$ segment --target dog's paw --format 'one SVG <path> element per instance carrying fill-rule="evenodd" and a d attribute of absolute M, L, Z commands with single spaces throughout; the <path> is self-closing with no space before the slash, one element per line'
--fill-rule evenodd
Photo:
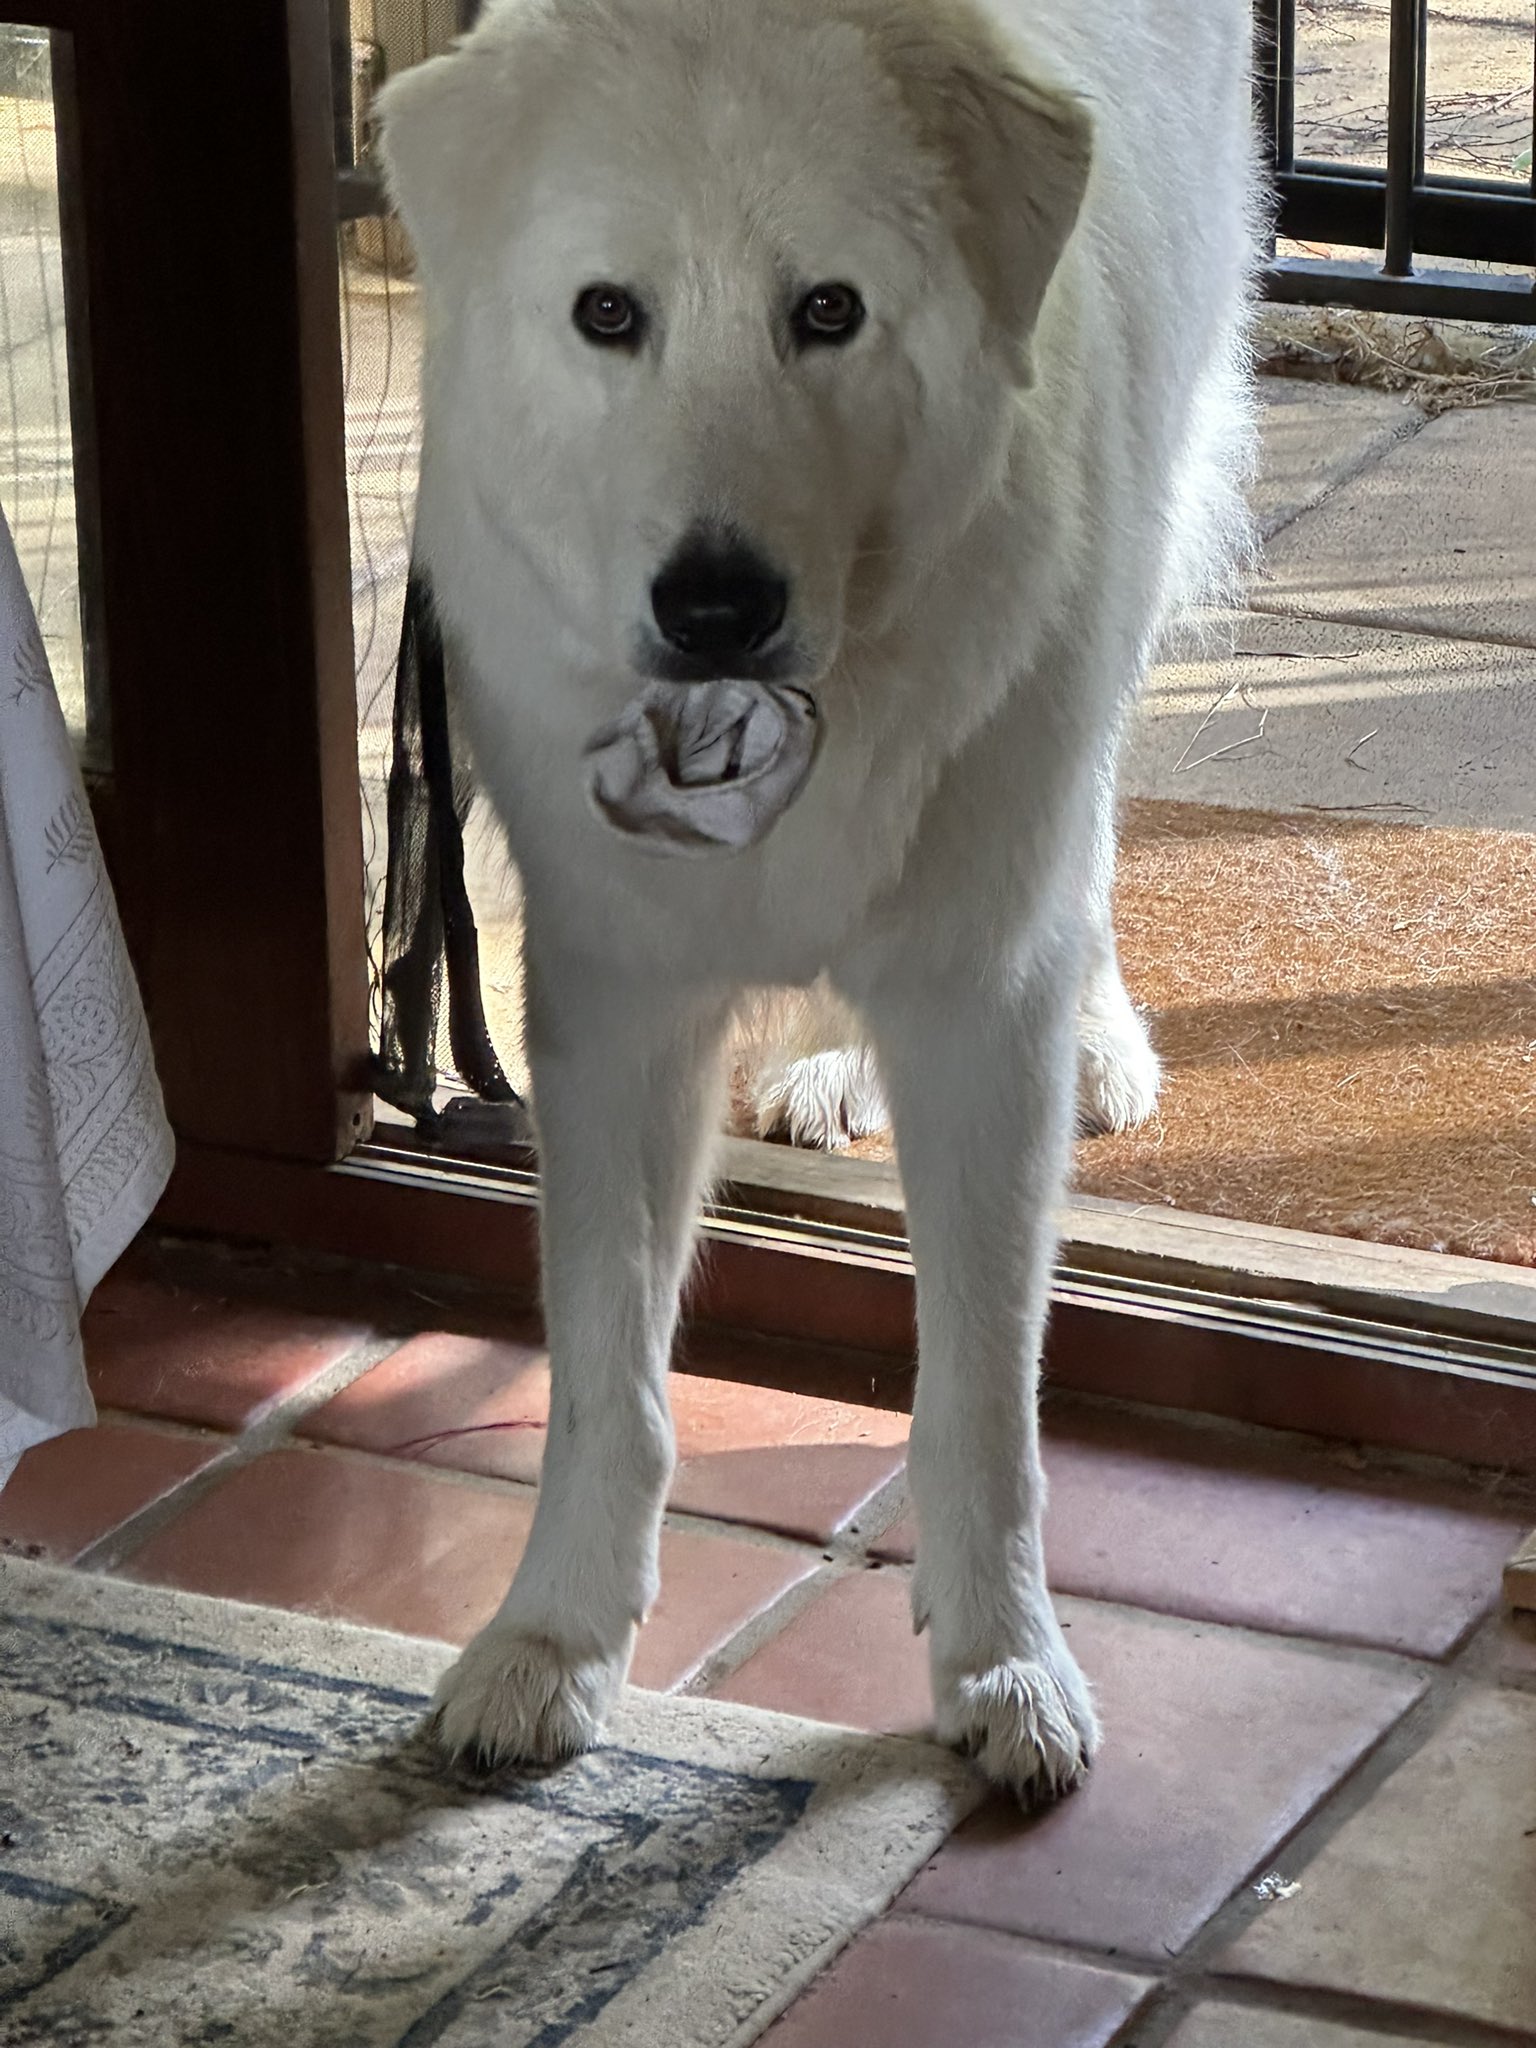
<path fill-rule="evenodd" d="M 1160 1066 L 1142 1017 L 1128 1003 L 1111 1017 L 1083 1016 L 1079 1041 L 1079 1123 L 1084 1134 L 1096 1135 L 1128 1131 L 1149 1120 L 1155 1111 L 1160 1083 Z"/>
<path fill-rule="evenodd" d="M 487 1769 L 511 1762 L 555 1763 L 587 1751 L 600 1742 L 607 1718 L 622 1685 L 629 1658 L 574 1657 L 552 1638 L 493 1623 L 476 1636 L 440 1682 L 434 1702 L 433 1723 L 438 1741 L 450 1757 Z"/>
<path fill-rule="evenodd" d="M 792 1144 L 819 1149 L 841 1149 L 853 1140 L 885 1129 L 891 1120 L 872 1055 L 865 1047 L 853 1045 L 766 1064 L 754 1082 L 752 1106 L 758 1135 L 787 1137 Z"/>
<path fill-rule="evenodd" d="M 937 1731 L 941 1739 L 971 1756 L 990 1779 L 1013 1792 L 1028 1809 L 1047 1805 L 1076 1788 L 1090 1767 L 1101 1736 L 1088 1685 L 1063 1642 L 1058 1647 L 1042 1644 L 1032 1655 L 1011 1658 L 981 1670 L 934 1673 Z"/>

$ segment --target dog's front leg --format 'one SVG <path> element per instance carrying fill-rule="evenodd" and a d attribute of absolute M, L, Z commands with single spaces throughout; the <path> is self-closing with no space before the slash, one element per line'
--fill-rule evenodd
<path fill-rule="evenodd" d="M 541 1164 L 541 1259 L 551 1374 L 550 1415 L 537 1508 L 525 1553 L 504 1604 L 445 1677 L 436 1702 L 441 1739 L 450 1750 L 491 1762 L 507 1759 L 554 1760 L 596 1743 L 628 1667 L 634 1636 L 657 1592 L 660 1518 L 675 1455 L 666 1384 L 678 1300 L 712 1131 L 718 1127 L 719 1053 L 728 1007 L 724 1000 L 620 980 L 530 949 L 528 1041 Z"/>
<path fill-rule="evenodd" d="M 1099 1734 L 1089 1691 L 1064 1639 L 1046 1588 L 1042 1543 L 1044 1491 L 1036 1417 L 1037 1370 L 1074 1095 L 1076 974 L 1036 970 L 1014 982 L 999 972 L 984 985 L 957 972 L 942 988 L 902 986 L 870 991 L 865 1002 L 892 1105 L 918 1287 L 919 1369 L 908 1477 L 920 1525 L 913 1621 L 928 1630 L 938 1732 L 975 1755 L 987 1773 L 1031 1801 L 1057 1796 L 1075 1784 L 1091 1760 Z"/>

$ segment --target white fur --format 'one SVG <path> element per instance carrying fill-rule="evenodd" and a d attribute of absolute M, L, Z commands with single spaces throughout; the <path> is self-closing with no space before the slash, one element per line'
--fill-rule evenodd
<path fill-rule="evenodd" d="M 890 1114 L 872 1048 L 863 1040 L 858 1017 L 824 980 L 807 990 L 777 991 L 741 1006 L 732 1054 L 745 1075 L 754 1122 L 760 1137 L 783 1137 L 798 1145 L 838 1150 L 854 1139 L 889 1128 Z"/>
<path fill-rule="evenodd" d="M 1246 0 L 659 0 L 501 0 L 457 52 L 402 76 L 384 102 L 389 171 L 420 261 L 429 315 L 419 536 L 455 653 L 461 717 L 525 883 L 530 1056 L 544 1170 L 544 1290 L 554 1378 L 549 1448 L 530 1547 L 501 1612 L 444 1683 L 441 1726 L 453 1747 L 547 1757 L 593 1741 L 656 1586 L 657 1529 L 673 1453 L 664 1382 L 732 1008 L 747 989 L 828 981 L 859 1019 L 880 1069 L 823 1073 L 838 1096 L 783 1089 L 782 1114 L 852 1131 L 886 1097 L 897 1137 L 918 1279 L 921 1365 L 909 1473 L 921 1528 L 914 1617 L 930 1634 L 938 1727 L 1024 1794 L 1067 1789 L 1092 1757 L 1097 1726 L 1044 1585 L 1034 1382 L 1072 1114 L 1079 994 L 1100 1121 L 1139 1114 L 1156 1068 L 1115 968 L 1107 900 L 1117 731 L 1168 613 L 1231 561 L 1250 434 L 1240 343 L 1250 251 Z M 652 578 L 687 529 L 725 518 L 786 571 L 793 673 L 821 702 L 826 743 L 803 798 L 759 848 L 721 860 L 662 859 L 608 831 L 584 798 L 581 745 L 635 693 Z M 792 297 L 831 279 L 857 286 L 870 318 L 849 348 L 796 354 L 785 337 Z M 572 327 L 571 305 L 595 281 L 642 293 L 653 322 L 638 356 L 593 348 Z"/>

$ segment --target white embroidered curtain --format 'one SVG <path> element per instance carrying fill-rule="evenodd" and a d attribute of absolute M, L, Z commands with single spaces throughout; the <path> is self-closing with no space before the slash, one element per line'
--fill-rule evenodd
<path fill-rule="evenodd" d="M 30 1445 L 96 1419 L 80 1349 L 80 1316 L 90 1292 L 148 1217 L 168 1178 L 174 1148 L 152 1062 L 146 1023 L 84 791 L 8 526 L 0 515 L 0 1486 Z"/>

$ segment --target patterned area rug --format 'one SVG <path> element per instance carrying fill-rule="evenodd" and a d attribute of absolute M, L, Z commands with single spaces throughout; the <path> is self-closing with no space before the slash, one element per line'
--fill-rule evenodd
<path fill-rule="evenodd" d="M 0 2043 L 160 2048 L 230 2042 L 241 2048 L 561 2048 L 734 2048 L 752 2041 L 849 1936 L 884 1905 L 975 1800 L 979 1788 L 959 1760 L 924 1743 L 862 1736 L 707 1701 L 629 1694 L 608 1748 L 557 1771 L 473 1780 L 446 1773 L 422 1736 L 423 1707 L 451 1652 L 443 1646 L 13 1561 L 0 1564 Z"/>

